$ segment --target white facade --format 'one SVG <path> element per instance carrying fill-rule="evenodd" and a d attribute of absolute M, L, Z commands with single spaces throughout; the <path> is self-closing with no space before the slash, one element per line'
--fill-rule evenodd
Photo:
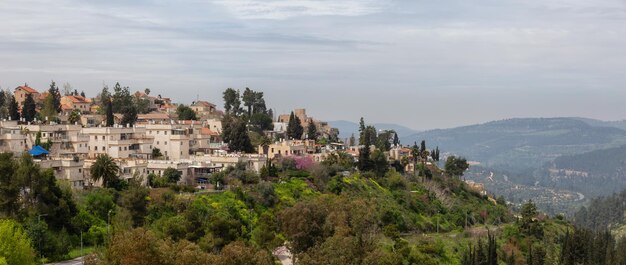
<path fill-rule="evenodd" d="M 192 125 L 166 124 L 146 124 L 145 127 L 146 135 L 154 140 L 152 144 L 153 148 L 158 148 L 161 152 L 166 160 L 175 160 L 188 159 L 190 151 L 190 131 L 193 131 Z"/>
<path fill-rule="evenodd" d="M 103 127 L 83 128 L 83 133 L 89 136 L 88 153 L 88 157 L 93 159 L 102 154 L 107 154 L 115 159 L 136 158 L 140 158 L 147 159 L 151 155 L 153 146 L 152 147 L 153 138 L 147 135 L 145 128 L 139 127 L 126 127 L 119 126 L 115 127 Z"/>

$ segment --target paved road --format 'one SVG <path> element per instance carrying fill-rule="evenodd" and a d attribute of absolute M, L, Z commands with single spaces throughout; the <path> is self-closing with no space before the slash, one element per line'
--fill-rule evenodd
<path fill-rule="evenodd" d="M 61 262 L 46 264 L 47 265 L 82 265 L 82 257 L 80 257 L 75 259 Z"/>

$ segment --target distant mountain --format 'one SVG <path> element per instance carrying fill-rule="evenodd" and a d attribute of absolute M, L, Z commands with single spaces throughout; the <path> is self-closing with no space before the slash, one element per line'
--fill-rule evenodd
<path fill-rule="evenodd" d="M 518 172 L 541 168 L 546 162 L 550 162 L 560 156 L 578 154 L 600 149 L 612 148 L 626 144 L 626 131 L 612 127 L 602 127 L 594 126 L 577 118 L 525 118 L 495 121 L 481 124 L 448 129 L 440 129 L 416 133 L 405 137 L 400 137 L 403 143 L 426 140 L 428 147 L 439 146 L 442 151 L 465 156 L 470 160 L 478 161 L 487 166 Z"/>
<path fill-rule="evenodd" d="M 582 192 L 590 196 L 595 196 L 606 195 L 626 189 L 626 145 L 619 147 L 593 151 L 581 154 L 561 156 L 545 166 L 543 172 L 536 174 L 543 185 L 552 185 Z"/>
<path fill-rule="evenodd" d="M 626 130 L 626 120 L 616 121 L 605 121 L 593 119 L 576 117 L 574 118 L 573 118 L 584 122 L 592 126 L 601 127 L 613 127 L 618 128 L 624 130 Z"/>
<path fill-rule="evenodd" d="M 358 123 L 342 120 L 336 121 L 330 121 L 328 122 L 331 127 L 338 128 L 340 133 L 339 137 L 343 139 L 344 138 L 349 138 L 353 133 L 358 139 L 359 127 Z M 395 124 L 381 123 L 371 124 L 379 130 L 393 130 L 397 132 L 400 137 L 408 136 L 412 134 L 417 133 L 419 131 L 401 125 Z"/>

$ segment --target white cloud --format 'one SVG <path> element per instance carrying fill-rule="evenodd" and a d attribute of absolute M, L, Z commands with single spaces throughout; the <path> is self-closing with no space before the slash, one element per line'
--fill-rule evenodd
<path fill-rule="evenodd" d="M 224 6 L 236 16 L 243 19 L 287 19 L 292 17 L 305 16 L 358 16 L 372 14 L 380 11 L 385 6 L 381 1 L 365 0 L 294 0 L 290 1 L 286 0 L 220 0 L 213 2 Z"/>

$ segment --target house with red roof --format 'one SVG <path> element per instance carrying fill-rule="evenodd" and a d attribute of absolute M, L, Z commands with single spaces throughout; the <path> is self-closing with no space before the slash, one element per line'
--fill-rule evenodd
<path fill-rule="evenodd" d="M 206 101 L 194 101 L 190 106 L 191 109 L 195 111 L 199 118 L 200 117 L 208 117 L 214 115 L 216 111 L 216 105 Z"/>
<path fill-rule="evenodd" d="M 69 96 L 65 96 L 61 97 L 61 105 L 64 112 L 66 111 L 70 112 L 74 110 L 78 110 L 82 113 L 88 113 L 90 112 L 91 102 L 92 104 L 91 99 L 76 95 L 77 96 L 67 95 Z"/>
<path fill-rule="evenodd" d="M 14 93 L 15 99 L 20 107 L 21 105 L 22 107 L 24 100 L 25 100 L 27 95 L 30 94 L 35 101 L 39 102 L 40 93 L 35 89 L 30 87 L 26 84 L 23 86 L 19 86 L 15 89 Z"/>

